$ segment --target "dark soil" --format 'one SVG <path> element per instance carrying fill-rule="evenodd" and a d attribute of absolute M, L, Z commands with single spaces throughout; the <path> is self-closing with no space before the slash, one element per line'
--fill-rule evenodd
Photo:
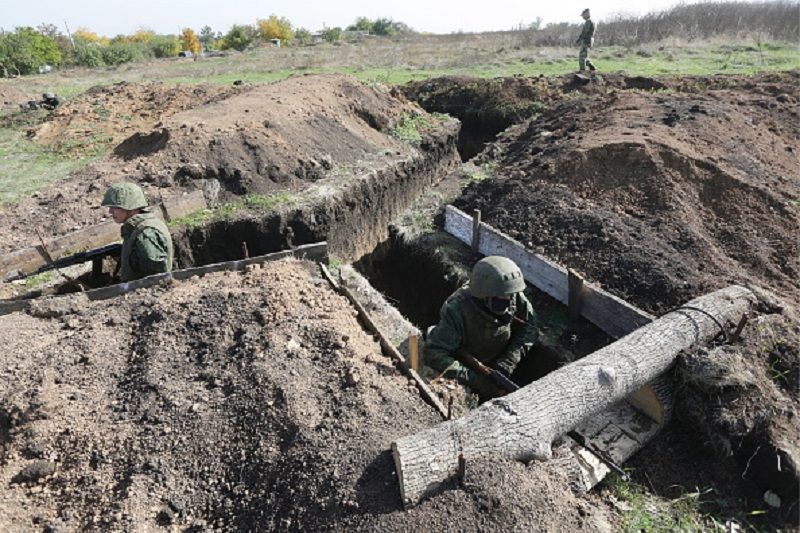
<path fill-rule="evenodd" d="M 794 376 L 798 373 L 800 278 L 800 175 L 797 73 L 757 78 L 719 78 L 687 80 L 674 92 L 654 93 L 588 85 L 585 97 L 562 102 L 543 115 L 512 128 L 477 159 L 495 178 L 471 184 L 454 204 L 464 210 L 481 209 L 484 220 L 542 254 L 575 269 L 612 292 L 655 314 L 664 313 L 699 295 L 735 283 L 756 287 L 764 303 L 744 330 L 742 342 L 690 356 L 681 364 L 687 383 L 677 393 L 676 415 L 699 438 L 693 463 L 717 452 L 737 472 L 716 488 L 742 508 L 769 491 L 781 496 L 781 508 L 773 509 L 761 500 L 771 523 L 796 524 L 798 469 L 800 458 L 796 429 L 800 396 Z M 644 459 L 668 470 L 670 459 L 643 452 Z"/>
<path fill-rule="evenodd" d="M 421 400 L 414 386 L 381 354 L 377 343 L 363 331 L 347 301 L 314 274 L 312 264 L 286 260 L 235 273 L 218 274 L 130 294 L 117 300 L 91 303 L 78 299 L 39 302 L 30 313 L 1 316 L 0 341 L 6 347 L 0 356 L 3 435 L 0 462 L 0 530 L 37 530 L 52 526 L 68 530 L 124 531 L 169 526 L 190 531 L 277 531 L 362 530 L 406 531 L 417 528 L 453 531 L 576 530 L 611 531 L 618 517 L 595 496 L 574 497 L 561 475 L 544 464 L 530 465 L 508 462 L 469 465 L 464 485 L 442 493 L 408 512 L 402 510 L 389 447 L 392 440 L 438 422 L 438 415 Z"/>

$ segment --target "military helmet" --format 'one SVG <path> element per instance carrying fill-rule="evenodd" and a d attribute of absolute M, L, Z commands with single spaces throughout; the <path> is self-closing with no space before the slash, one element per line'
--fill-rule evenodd
<path fill-rule="evenodd" d="M 133 210 L 147 207 L 148 203 L 146 198 L 141 188 L 137 184 L 126 182 L 111 185 L 106 191 L 101 206 L 116 207 L 128 210 Z"/>
<path fill-rule="evenodd" d="M 586 15 L 590 15 L 590 10 L 587 8 L 582 11 L 581 16 Z"/>
<path fill-rule="evenodd" d="M 470 278 L 469 287 L 471 296 L 478 298 L 486 298 L 508 296 L 525 290 L 525 282 L 521 270 L 512 260 L 499 256 L 490 256 L 482 259 L 474 265 Z"/>
<path fill-rule="evenodd" d="M 46 92 L 42 94 L 43 99 L 46 100 L 51 100 L 56 98 L 55 94 L 50 92 Z"/>

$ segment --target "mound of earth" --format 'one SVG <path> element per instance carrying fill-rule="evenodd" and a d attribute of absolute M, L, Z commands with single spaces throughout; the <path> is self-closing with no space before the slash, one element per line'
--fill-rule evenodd
<path fill-rule="evenodd" d="M 19 110 L 19 106 L 26 103 L 32 98 L 24 92 L 17 88 L 12 86 L 7 83 L 0 80 L 0 111 L 15 111 Z"/>
<path fill-rule="evenodd" d="M 103 109 L 115 109 L 113 135 L 127 134 L 111 155 L 51 187 L 0 211 L 0 249 L 7 251 L 39 243 L 30 224 L 40 225 L 44 236 L 57 235 L 100 221 L 105 214 L 98 206 L 106 185 L 122 180 L 137 181 L 154 203 L 189 189 L 203 188 L 209 202 L 234 200 L 237 195 L 252 193 L 298 192 L 324 177 L 346 179 L 369 171 L 380 172 L 400 158 L 417 153 L 434 153 L 422 130 L 440 131 L 443 122 L 427 116 L 421 108 L 378 87 L 369 87 L 351 77 L 339 75 L 298 76 L 275 84 L 234 89 L 179 87 L 172 89 L 156 84 L 125 84 L 93 92 L 59 109 L 37 134 L 43 141 L 59 131 L 69 143 L 76 140 L 64 132 L 71 109 L 88 108 L 74 115 L 89 120 L 101 120 L 92 110 L 96 98 Z M 423 133 L 417 147 L 397 137 L 394 130 L 401 125 L 410 135 Z M 126 122 L 119 117 L 136 114 L 135 128 L 143 128 L 131 135 Z M 158 114 L 163 106 L 171 112 Z M 418 121 L 408 117 L 423 115 Z"/>
<path fill-rule="evenodd" d="M 483 219 L 531 248 L 574 269 L 618 295 L 655 314 L 662 314 L 697 296 L 736 282 L 758 289 L 763 306 L 745 327 L 740 341 L 685 358 L 680 367 L 684 378 L 675 415 L 703 443 L 731 460 L 737 475 L 729 478 L 752 480 L 759 489 L 758 498 L 740 504 L 770 508 L 760 496 L 769 493 L 780 495 L 779 521 L 795 523 L 799 454 L 795 424 L 800 407 L 800 390 L 794 377 L 799 371 L 800 323 L 798 319 L 800 263 L 800 162 L 797 151 L 799 133 L 797 85 L 770 80 L 766 86 L 730 88 L 690 93 L 613 92 L 562 102 L 535 120 L 516 126 L 479 158 L 495 178 L 471 184 L 454 204 L 465 210 L 481 209 Z"/>
<path fill-rule="evenodd" d="M 464 160 L 469 159 L 478 153 L 486 142 L 493 140 L 498 133 L 541 112 L 562 95 L 556 81 L 542 76 L 537 78 L 511 77 L 489 79 L 459 76 L 445 76 L 406 84 L 398 89 L 409 99 L 416 102 L 427 111 L 443 113 L 456 117 L 462 122 L 459 150 Z"/>
<path fill-rule="evenodd" d="M 485 220 L 524 243 L 599 282 L 618 295 L 654 313 L 662 313 L 696 296 L 734 282 L 764 286 L 800 303 L 798 229 L 800 222 L 800 159 L 796 150 L 800 132 L 797 103 L 772 101 L 764 104 L 762 95 L 740 90 L 722 90 L 690 95 L 625 92 L 563 102 L 540 117 L 521 126 L 491 147 L 496 178 L 471 185 L 455 204 L 463 209 L 481 208 Z M 791 91 L 796 102 L 797 87 L 785 86 L 782 92 Z"/>
<path fill-rule="evenodd" d="M 273 531 L 368 530 L 405 531 L 414 528 L 459 531 L 558 529 L 611 530 L 618 517 L 595 496 L 575 497 L 560 474 L 545 464 L 526 465 L 504 461 L 470 465 L 461 487 L 440 494 L 408 512 L 402 511 L 389 445 L 394 439 L 440 421 L 437 414 L 421 400 L 416 389 L 381 353 L 378 344 L 362 330 L 350 305 L 312 272 L 315 265 L 291 260 L 251 267 L 247 272 L 222 273 L 129 294 L 114 300 L 92 303 L 76 297 L 39 301 L 30 313 L 1 316 L 0 399 L 0 530 L 155 530 L 159 525 L 187 531 Z"/>
<path fill-rule="evenodd" d="M 157 82 L 137 83 L 122 82 L 109 86 L 93 87 L 74 99 L 69 100 L 50 113 L 46 121 L 28 132 L 37 142 L 62 150 L 69 150 L 69 157 L 95 152 L 97 144 L 120 142 L 135 132 L 149 130 L 166 118 L 174 114 L 226 98 L 241 91 L 239 87 L 225 87 L 205 84 L 195 85 L 166 85 Z"/>

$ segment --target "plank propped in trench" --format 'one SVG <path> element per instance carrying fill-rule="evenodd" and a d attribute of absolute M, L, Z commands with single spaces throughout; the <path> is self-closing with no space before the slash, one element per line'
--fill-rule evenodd
<path fill-rule="evenodd" d="M 277 252 L 240 260 L 217 263 L 160 274 L 153 275 L 132 281 L 91 290 L 84 293 L 88 300 L 103 300 L 113 298 L 139 289 L 151 287 L 175 280 L 183 280 L 216 272 L 241 270 L 248 265 L 278 260 L 288 257 L 293 257 L 317 262 L 327 260 L 328 249 L 326 241 L 317 243 L 299 246 L 293 249 Z M 14 300 L 0 302 L 0 315 L 23 310 L 29 307 L 32 300 Z"/>
<path fill-rule="evenodd" d="M 519 266 L 528 282 L 563 304 L 567 305 L 569 300 L 568 272 L 566 268 L 540 255 L 525 249 L 522 244 L 481 221 L 480 225 L 479 252 L 484 255 L 500 255 L 510 258 Z M 653 316 L 596 286 L 585 282 L 583 289 L 583 299 L 581 307 L 581 314 L 612 337 L 619 338 L 652 321 Z M 473 241 L 473 221 L 471 216 L 450 205 L 446 206 L 445 231 L 470 246 Z"/>
<path fill-rule="evenodd" d="M 120 225 L 111 221 L 78 230 L 52 240 L 46 244 L 49 255 L 54 260 L 82 251 L 101 247 L 120 240 Z M 12 273 L 30 273 L 47 264 L 48 260 L 41 244 L 10 253 L 0 257 L 0 280 Z M 155 215 L 168 221 L 181 217 L 207 207 L 202 191 L 195 191 L 167 200 L 162 204 L 154 205 L 151 210 Z"/>

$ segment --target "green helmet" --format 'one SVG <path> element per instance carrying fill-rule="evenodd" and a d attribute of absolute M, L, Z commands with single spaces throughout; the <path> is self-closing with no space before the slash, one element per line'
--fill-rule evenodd
<path fill-rule="evenodd" d="M 50 92 L 45 92 L 47 93 L 43 93 L 42 96 L 44 100 L 51 100 L 56 98 L 55 94 Z"/>
<path fill-rule="evenodd" d="M 482 259 L 475 264 L 471 273 L 469 286 L 471 295 L 477 298 L 484 298 L 499 297 L 514 294 L 525 290 L 525 282 L 521 270 L 512 260 L 499 256 L 490 256 Z"/>
<path fill-rule="evenodd" d="M 147 207 L 148 203 L 142 189 L 137 185 L 133 183 L 118 183 L 110 186 L 103 197 L 102 206 L 115 207 L 121 208 L 127 210 L 133 210 Z"/>

